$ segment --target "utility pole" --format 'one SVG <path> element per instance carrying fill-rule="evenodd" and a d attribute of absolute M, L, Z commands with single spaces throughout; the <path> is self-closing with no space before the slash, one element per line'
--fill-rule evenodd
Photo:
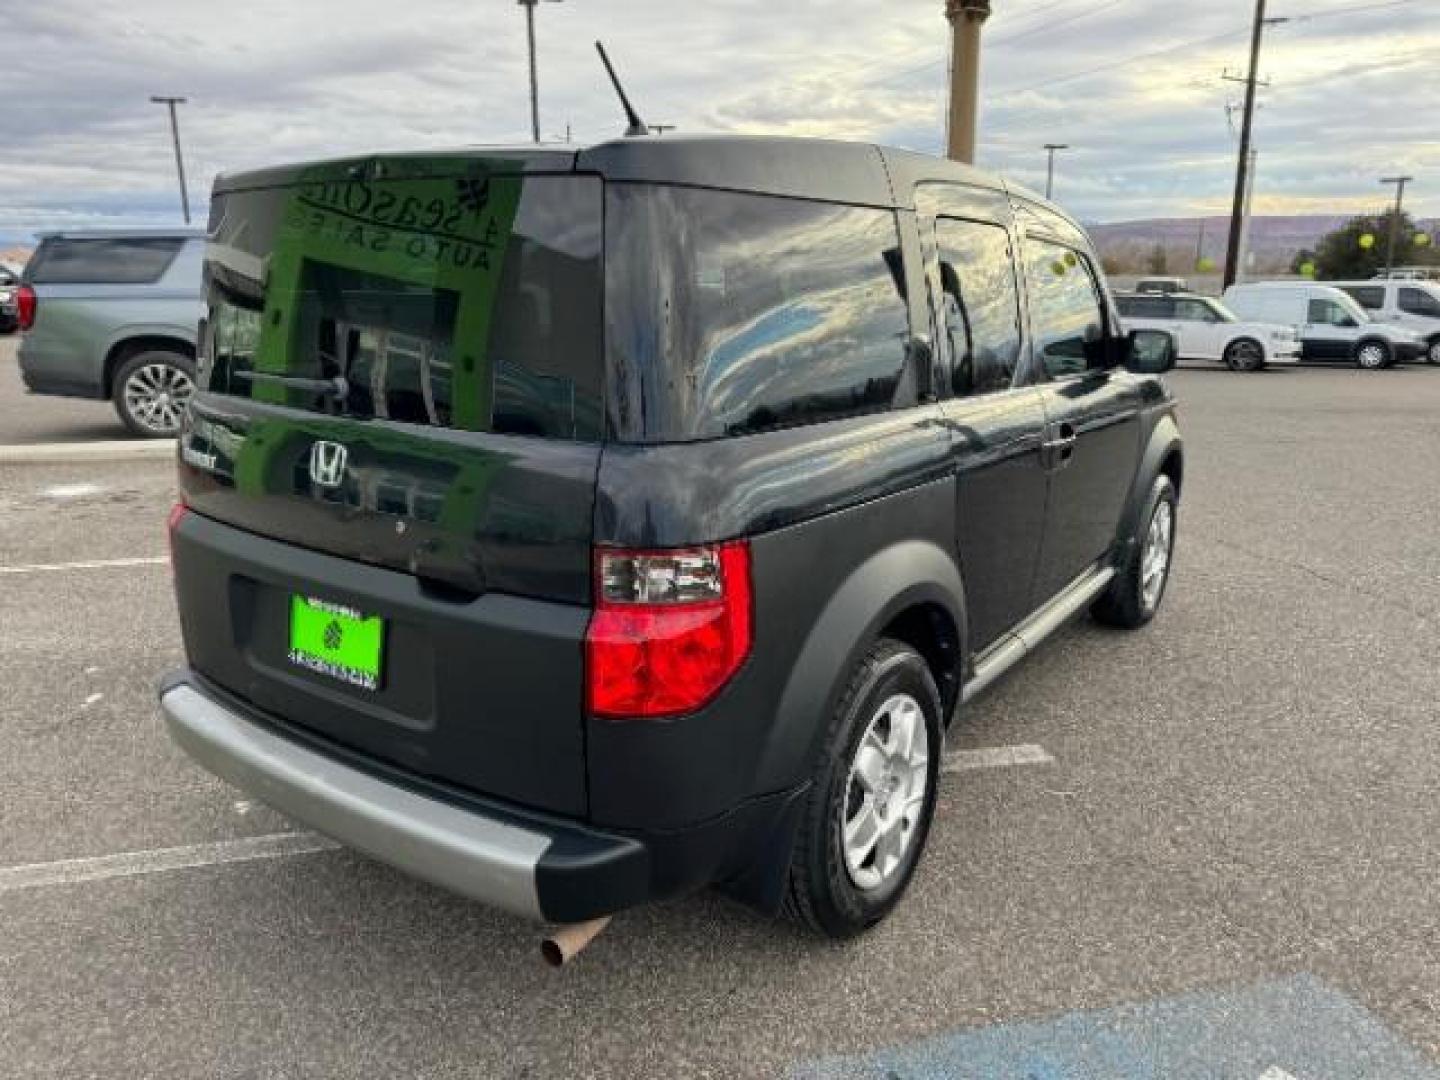
<path fill-rule="evenodd" d="M 1055 155 L 1057 151 L 1070 149 L 1069 144 L 1058 144 L 1048 143 L 1043 146 L 1048 155 L 1047 172 L 1045 195 L 1047 201 L 1053 197 L 1054 174 Z"/>
<path fill-rule="evenodd" d="M 1396 201 L 1390 224 L 1387 250 L 1386 267 L 1387 275 L 1394 270 L 1395 256 L 1405 189 L 1407 184 L 1413 181 L 1414 176 L 1398 176 L 1380 179 L 1382 184 L 1392 184 L 1396 186 Z"/>
<path fill-rule="evenodd" d="M 535 8 L 539 0 L 517 0 L 518 4 L 526 9 L 526 15 L 529 69 L 530 95 L 532 126 L 532 138 L 535 143 L 540 143 L 540 127 L 538 109 L 538 85 L 535 34 Z M 549 2 L 560 2 L 560 0 L 549 0 Z"/>
<path fill-rule="evenodd" d="M 168 107 L 170 124 L 182 206 L 183 219 L 186 225 L 191 224 L 191 218 L 178 127 L 176 105 L 187 103 L 187 97 L 175 96 L 151 95 L 151 103 L 164 104 Z"/>
<path fill-rule="evenodd" d="M 1246 276 L 1249 253 L 1254 182 L 1257 170 L 1258 149 L 1252 146 L 1247 164 L 1245 196 L 1242 215 L 1241 238 L 1237 255 L 1237 280 Z"/>
<path fill-rule="evenodd" d="M 1266 0 L 1256 0 L 1248 76 L 1245 80 L 1246 87 L 1236 179 L 1223 283 L 1225 288 L 1235 283 L 1239 267 L 1242 222 L 1247 186 L 1247 176 L 1250 160 L 1260 52 L 1265 26 L 1287 21 L 1283 19 L 1266 20 Z"/>
<path fill-rule="evenodd" d="M 952 29 L 952 50 L 947 155 L 950 159 L 970 164 L 974 164 L 977 125 L 981 27 L 991 12 L 990 0 L 946 0 L 945 12 Z"/>

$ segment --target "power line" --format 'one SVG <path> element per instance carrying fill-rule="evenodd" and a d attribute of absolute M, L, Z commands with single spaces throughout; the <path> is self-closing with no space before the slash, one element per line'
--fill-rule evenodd
<path fill-rule="evenodd" d="M 1057 28 L 1094 15 L 1119 5 L 1125 0 L 1109 0 L 1096 6 L 1076 13 L 1067 18 L 1047 22 L 1043 24 L 1007 37 L 1003 37 L 991 40 L 987 45 L 992 48 L 1006 45 L 1035 35 L 1039 33 L 1052 31 Z"/>

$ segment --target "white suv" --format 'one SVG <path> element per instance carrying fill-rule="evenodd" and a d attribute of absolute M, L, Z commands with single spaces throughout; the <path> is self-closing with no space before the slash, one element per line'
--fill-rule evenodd
<path fill-rule="evenodd" d="M 1397 325 L 1418 333 L 1427 340 L 1429 363 L 1440 365 L 1440 283 L 1414 279 L 1393 279 L 1332 283 L 1354 298 L 1375 321 Z"/>
<path fill-rule="evenodd" d="M 1166 294 L 1136 293 L 1117 295 L 1116 302 L 1127 329 L 1154 329 L 1169 331 L 1176 339 L 1180 358 L 1222 361 L 1233 371 L 1255 371 L 1273 363 L 1297 363 L 1300 355 L 1300 341 L 1293 327 L 1280 324 L 1241 321 L 1223 304 L 1212 298 L 1188 294 Z"/>

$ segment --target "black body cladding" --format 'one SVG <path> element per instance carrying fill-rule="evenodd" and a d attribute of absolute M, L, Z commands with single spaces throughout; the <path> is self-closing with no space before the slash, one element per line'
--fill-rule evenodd
<path fill-rule="evenodd" d="M 1130 552 L 1139 505 L 1162 469 L 1180 478 L 1180 440 L 1164 383 L 1125 371 L 1118 321 L 1084 232 L 1056 210 L 977 171 L 907 152 L 816 140 L 664 138 L 616 141 L 581 150 L 511 148 L 330 162 L 220 178 L 211 222 L 210 325 L 192 418 L 181 442 L 181 493 L 193 512 L 175 535 L 176 580 L 191 676 L 263 723 L 454 804 L 487 808 L 558 838 L 538 872 L 546 915 L 576 919 L 721 880 L 761 906 L 776 903 L 797 801 L 811 778 L 820 737 L 848 672 L 882 634 L 906 641 L 926 659 L 949 712 L 980 655 L 1077 578 Z M 585 714 L 585 648 L 596 548 L 678 548 L 736 539 L 750 543 L 754 640 L 746 663 L 713 701 L 695 714 L 655 721 L 612 721 Z M 293 596 L 320 598 L 384 620 L 384 680 L 364 691 L 287 662 L 286 612 Z M 343 477 L 333 486 L 315 465 L 317 443 L 344 447 Z M 339 392 L 310 385 L 342 376 Z"/>

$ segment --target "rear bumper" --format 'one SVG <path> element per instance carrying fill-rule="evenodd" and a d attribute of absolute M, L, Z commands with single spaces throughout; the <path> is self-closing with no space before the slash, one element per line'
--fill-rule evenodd
<path fill-rule="evenodd" d="M 161 709 L 172 738 L 203 767 L 299 822 L 390 865 L 468 897 L 527 918 L 566 922 L 607 914 L 649 898 L 649 854 L 641 842 L 500 809 L 458 805 L 407 788 L 283 736 L 187 671 L 169 678 L 159 692 Z"/>
<path fill-rule="evenodd" d="M 173 740 L 204 768 L 301 823 L 371 857 L 457 893 L 526 918 L 560 923 L 581 921 L 718 883 L 749 903 L 771 911 L 778 905 L 791 834 L 806 786 L 747 800 L 722 816 L 684 829 L 647 832 L 607 830 L 434 784 L 296 730 L 240 700 L 187 668 L 166 677 L 160 688 L 160 708 Z"/>
<path fill-rule="evenodd" d="M 52 354 L 37 350 L 34 337 L 28 334 L 23 336 L 17 353 L 22 380 L 29 393 L 97 399 L 104 399 L 103 385 L 99 382 L 79 381 L 56 374 L 56 370 L 63 370 L 67 365 L 56 360 Z"/>

